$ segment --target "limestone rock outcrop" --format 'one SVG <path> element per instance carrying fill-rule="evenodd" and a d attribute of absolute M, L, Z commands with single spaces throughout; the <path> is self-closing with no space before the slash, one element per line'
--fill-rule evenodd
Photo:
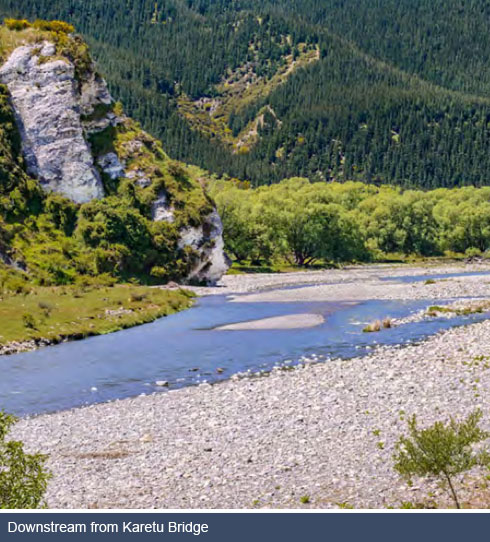
<path fill-rule="evenodd" d="M 113 152 L 110 152 L 102 156 L 97 159 L 97 163 L 103 172 L 105 173 L 113 180 L 124 177 L 126 176 L 125 169 L 124 165 L 119 161 L 117 154 Z"/>
<path fill-rule="evenodd" d="M 229 269 L 229 262 L 224 252 L 223 229 L 220 217 L 205 196 L 203 186 L 194 180 L 184 191 L 192 188 L 201 200 L 200 225 L 195 228 L 195 213 L 193 220 L 181 219 L 186 199 L 175 199 L 175 191 L 181 190 L 179 183 L 187 182 L 185 169 L 178 165 L 174 173 L 165 172 L 171 161 L 158 142 L 122 113 L 122 108 L 116 107 L 104 80 L 88 62 L 84 63 L 84 74 L 80 76 L 79 63 L 59 53 L 55 44 L 47 40 L 37 43 L 27 43 L 14 49 L 0 70 L 0 83 L 7 85 L 21 138 L 27 172 L 38 179 L 45 191 L 60 193 L 80 205 L 115 193 L 120 179 L 132 186 L 134 191 L 144 191 L 151 206 L 151 216 L 145 218 L 158 222 L 164 221 L 172 225 L 179 238 L 176 259 L 181 258 L 184 251 L 192 268 L 185 280 L 214 283 Z M 174 192 L 165 185 L 165 173 Z M 123 134 L 122 141 L 117 139 L 117 134 Z M 134 132 L 133 138 L 128 136 L 128 132 Z"/>
<path fill-rule="evenodd" d="M 156 200 L 152 203 L 152 216 L 153 220 L 158 222 L 163 220 L 168 222 L 173 223 L 175 219 L 175 214 L 173 208 L 169 205 L 168 200 L 167 193 L 161 192 Z"/>
<path fill-rule="evenodd" d="M 231 263 L 224 250 L 223 229 L 223 224 L 218 213 L 215 209 L 205 220 L 201 226 L 192 228 L 188 228 L 181 232 L 181 238 L 179 244 L 181 248 L 189 246 L 198 252 L 200 256 L 198 262 L 189 275 L 189 280 L 196 280 L 202 282 L 215 283 L 226 273 L 229 268 Z"/>
<path fill-rule="evenodd" d="M 75 77 L 75 68 L 68 59 L 57 57 L 54 44 L 47 42 L 22 46 L 15 49 L 0 70 L 0 82 L 8 86 L 22 138 L 24 155 L 28 172 L 39 179 L 43 187 L 47 190 L 61 193 L 77 203 L 82 203 L 104 196 L 103 185 L 95 165 L 89 146 L 84 137 L 80 111 L 80 95 Z"/>

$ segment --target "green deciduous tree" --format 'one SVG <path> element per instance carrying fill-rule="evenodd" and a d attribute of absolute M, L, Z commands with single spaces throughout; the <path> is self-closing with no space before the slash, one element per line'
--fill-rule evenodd
<path fill-rule="evenodd" d="M 490 189 L 470 187 L 455 189 L 438 189 L 431 191 L 405 190 L 391 186 L 376 187 L 358 182 L 312 182 L 304 178 L 290 178 L 276 184 L 254 189 L 229 180 L 214 181 L 210 186 L 211 192 L 216 201 L 224 223 L 226 249 L 238 260 L 251 259 L 265 260 L 276 257 L 284 257 L 300 265 L 308 265 L 317 260 L 328 262 L 368 261 L 385 258 L 389 255 L 441 256 L 447 251 L 463 254 L 472 249 L 482 253 L 490 249 Z"/>

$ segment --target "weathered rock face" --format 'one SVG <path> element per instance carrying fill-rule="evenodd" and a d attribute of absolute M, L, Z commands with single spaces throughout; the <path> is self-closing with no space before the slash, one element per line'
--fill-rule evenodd
<path fill-rule="evenodd" d="M 200 256 L 199 261 L 188 277 L 191 280 L 196 280 L 200 282 L 215 283 L 225 274 L 230 266 L 230 262 L 224 250 L 223 231 L 223 227 L 221 218 L 215 209 L 206 219 L 204 223 L 199 227 L 185 229 L 181 233 L 181 239 L 179 243 L 180 249 L 189 246 L 198 252 Z"/>
<path fill-rule="evenodd" d="M 179 248 L 191 247 L 199 255 L 198 262 L 188 276 L 189 280 L 214 284 L 226 273 L 231 263 L 224 252 L 223 225 L 219 215 L 215 209 L 203 222 L 199 227 L 191 227 L 181 230 L 180 235 Z M 175 222 L 174 210 L 169 203 L 166 193 L 162 192 L 152 206 L 152 216 L 154 221 L 165 221 L 171 223 Z"/>
<path fill-rule="evenodd" d="M 161 221 L 163 220 L 172 223 L 175 221 L 174 211 L 168 202 L 168 198 L 165 192 L 161 192 L 158 197 L 153 203 L 152 208 L 152 217 L 154 221 Z"/>
<path fill-rule="evenodd" d="M 113 180 L 118 178 L 125 177 L 125 169 L 123 165 L 120 161 L 116 153 L 110 152 L 98 158 L 97 162 L 100 168 Z"/>
<path fill-rule="evenodd" d="M 0 70 L 0 81 L 8 86 L 22 137 L 24 154 L 28 172 L 39 179 L 45 189 L 61 193 L 79 204 L 104 196 L 103 185 L 94 163 L 93 157 L 84 136 L 80 112 L 81 97 L 77 85 L 74 66 L 66 58 L 60 59 L 55 56 L 56 50 L 54 45 L 48 42 L 42 44 L 22 46 L 14 50 L 7 61 Z M 86 108 L 92 97 L 86 94 Z"/>
<path fill-rule="evenodd" d="M 118 115 L 105 81 L 96 73 L 94 66 L 83 75 L 83 81 L 77 80 L 74 65 L 68 58 L 57 56 L 55 44 L 46 42 L 18 47 L 0 69 L 0 82 L 8 87 L 23 145 L 23 151 L 28 172 L 39 180 L 45 190 L 57 192 L 80 204 L 105 196 L 102 178 L 114 181 L 125 178 L 141 190 L 150 189 L 157 175 L 157 166 L 145 167 L 138 160 L 157 142 L 139 128 L 139 136 L 125 141 L 123 148 L 114 144 L 112 149 L 89 144 L 90 135 L 104 131 L 111 126 L 118 130 L 123 129 L 130 120 L 122 114 Z M 202 224 L 197 227 L 180 226 L 178 249 L 193 248 L 192 261 L 198 260 L 187 279 L 202 282 L 215 283 L 227 270 L 230 262 L 224 253 L 223 228 L 219 214 L 215 210 L 202 220 Z M 177 222 L 172 196 L 164 188 L 158 192 L 151 206 L 151 218 L 155 221 Z M 166 156 L 160 147 L 160 155 Z"/>
<path fill-rule="evenodd" d="M 87 116 L 93 113 L 96 106 L 100 104 L 110 105 L 113 101 L 105 82 L 100 76 L 93 71 L 82 84 L 80 96 L 80 113 Z"/>

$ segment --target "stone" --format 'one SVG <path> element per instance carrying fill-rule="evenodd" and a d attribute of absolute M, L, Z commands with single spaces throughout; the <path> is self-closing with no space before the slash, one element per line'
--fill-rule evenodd
<path fill-rule="evenodd" d="M 118 157 L 116 153 L 111 152 L 101 156 L 97 159 L 97 163 L 104 173 L 108 175 L 112 180 L 125 177 L 125 170 L 124 165 L 120 162 Z"/>
<path fill-rule="evenodd" d="M 151 179 L 148 178 L 144 172 L 137 169 L 133 170 L 131 170 L 126 173 L 126 177 L 130 179 L 135 179 L 135 183 L 139 186 L 143 188 L 149 187 L 152 183 Z"/>
<path fill-rule="evenodd" d="M 59 192 L 77 203 L 84 203 L 96 198 L 102 198 L 104 194 L 103 186 L 95 165 L 89 146 L 85 139 L 79 109 L 80 97 L 73 64 L 68 59 L 50 58 L 55 54 L 56 49 L 52 43 L 44 42 L 39 52 L 39 45 L 25 45 L 15 49 L 0 69 L 0 82 L 8 86 L 23 143 L 23 151 L 28 172 L 39 179 L 43 187 L 49 191 Z M 40 63 L 40 54 L 49 59 Z"/>
<path fill-rule="evenodd" d="M 85 116 L 89 116 L 94 112 L 95 108 L 99 104 L 103 104 L 108 106 L 112 104 L 113 100 L 108 90 L 106 83 L 103 78 L 98 75 L 94 70 L 91 70 L 87 78 L 82 83 L 79 102 L 80 104 L 80 113 Z"/>
<path fill-rule="evenodd" d="M 187 228 L 181 231 L 181 237 L 179 243 L 179 248 L 183 248 L 189 246 L 198 252 L 200 257 L 197 263 L 188 278 L 200 282 L 204 282 L 210 284 L 214 284 L 226 273 L 230 266 L 231 262 L 224 251 L 223 226 L 221 219 L 217 211 L 215 209 L 211 214 L 206 217 L 203 224 L 198 227 Z"/>
<path fill-rule="evenodd" d="M 167 381 L 157 381 L 155 382 L 156 386 L 161 387 L 169 387 L 169 382 Z"/>
<path fill-rule="evenodd" d="M 164 192 L 160 192 L 157 198 L 152 205 L 152 217 L 154 221 L 165 221 L 172 224 L 175 220 L 174 212 L 173 208 L 169 205 L 168 200 L 167 194 Z"/>
<path fill-rule="evenodd" d="M 153 140 L 148 136 L 126 142 L 122 151 L 129 164 L 133 163 L 130 170 L 126 171 L 127 164 L 113 151 L 94 157 L 94 151 L 87 140 L 89 135 L 124 122 L 125 117 L 116 115 L 113 110 L 113 101 L 103 78 L 96 73 L 94 64 L 81 80 L 77 79 L 74 65 L 69 59 L 56 56 L 56 45 L 46 41 L 41 44 L 24 45 L 14 50 L 0 69 L 0 82 L 8 86 L 22 141 L 23 152 L 28 173 L 37 178 L 44 190 L 60 193 L 79 205 L 105 196 L 100 170 L 111 179 L 128 178 L 141 188 L 148 188 L 153 184 L 152 175 L 134 165 L 133 157 L 140 155 L 147 143 Z M 198 227 L 185 227 L 180 230 L 179 248 L 191 247 L 196 253 L 196 262 L 186 280 L 210 284 L 216 283 L 229 268 L 230 262 L 224 252 L 223 226 L 217 211 L 213 210 Z M 161 190 L 151 208 L 153 221 L 175 222 L 175 210 L 165 190 Z"/>

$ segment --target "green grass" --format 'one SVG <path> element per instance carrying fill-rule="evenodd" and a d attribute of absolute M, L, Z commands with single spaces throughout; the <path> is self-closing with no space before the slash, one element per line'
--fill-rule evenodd
<path fill-rule="evenodd" d="M 75 340 L 90 336 L 105 334 L 153 321 L 158 318 L 189 308 L 192 304 L 194 295 L 190 292 L 181 289 L 169 291 L 163 289 L 129 285 L 117 285 L 109 287 L 93 287 L 85 288 L 72 286 L 40 287 L 27 294 L 4 295 L 0 303 L 0 345 L 16 341 L 47 339 L 56 343 L 66 339 Z"/>
<path fill-rule="evenodd" d="M 479 314 L 490 311 L 490 303 L 485 301 L 482 302 L 468 305 L 467 307 L 458 308 L 450 305 L 446 306 L 430 306 L 427 310 L 427 316 L 435 317 L 439 314 L 444 313 L 448 313 L 453 314 L 457 316 L 465 316 L 473 314 Z"/>

